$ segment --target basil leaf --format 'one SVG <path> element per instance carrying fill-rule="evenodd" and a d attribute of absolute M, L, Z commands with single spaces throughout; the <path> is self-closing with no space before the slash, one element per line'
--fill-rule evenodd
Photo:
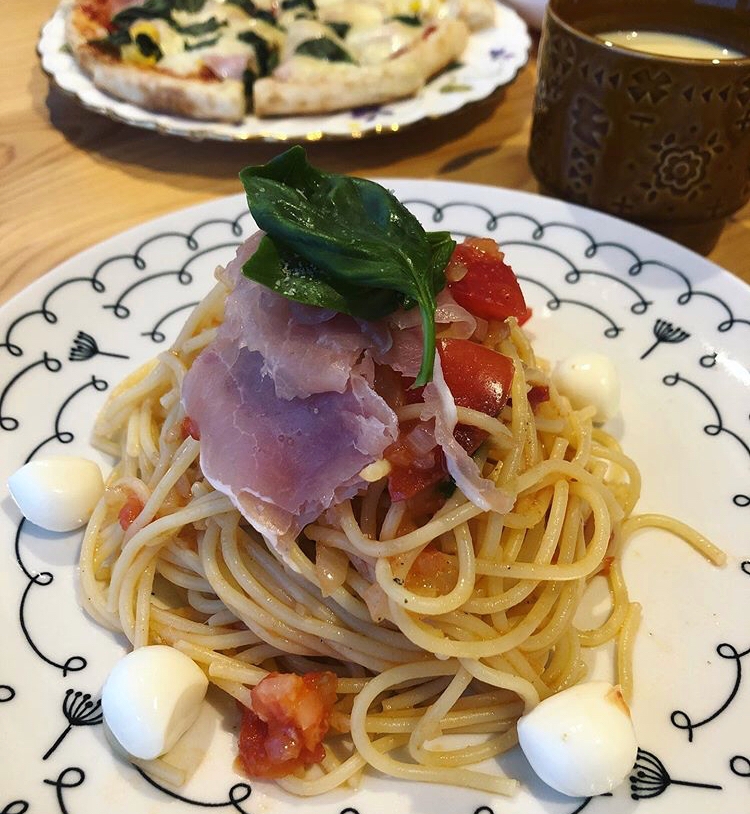
<path fill-rule="evenodd" d="M 345 39 L 347 34 L 352 26 L 348 23 L 344 22 L 329 22 L 325 24 L 333 30 L 336 35 L 341 39 Z"/>
<path fill-rule="evenodd" d="M 135 21 L 143 19 L 164 19 L 171 22 L 171 16 L 172 4 L 171 0 L 146 0 L 146 2 L 142 5 L 125 8 L 114 16 L 111 21 L 111 25 L 116 29 L 128 29 Z"/>
<path fill-rule="evenodd" d="M 278 54 L 277 49 L 259 35 L 253 31 L 245 31 L 237 33 L 237 39 L 252 46 L 255 52 L 259 76 L 266 76 L 275 68 L 278 63 Z"/>
<path fill-rule="evenodd" d="M 138 33 L 135 38 L 135 42 L 141 54 L 146 58 L 155 57 L 155 61 L 159 61 L 163 55 L 159 46 L 151 37 L 144 33 Z"/>
<path fill-rule="evenodd" d="M 215 37 L 211 38 L 192 43 L 184 43 L 184 51 L 193 51 L 212 46 L 218 43 L 220 39 L 219 34 Z"/>
<path fill-rule="evenodd" d="M 450 498 L 454 493 L 457 487 L 455 480 L 450 475 L 436 486 L 438 493 L 446 498 Z"/>
<path fill-rule="evenodd" d="M 445 270 L 450 260 L 456 245 L 449 232 L 426 232 L 427 239 L 431 247 L 431 251 L 430 274 L 432 278 L 433 288 L 437 293 L 445 287 Z"/>
<path fill-rule="evenodd" d="M 116 56 L 120 56 L 120 49 L 124 46 L 130 44 L 132 40 L 128 30 L 115 30 L 106 37 L 100 39 L 90 40 L 89 43 L 106 52 Z"/>
<path fill-rule="evenodd" d="M 250 0 L 225 0 L 225 2 L 238 7 L 244 11 L 251 18 L 262 20 L 278 28 L 277 20 L 271 11 L 260 9 Z"/>
<path fill-rule="evenodd" d="M 172 0 L 172 3 L 174 10 L 196 13 L 202 10 L 205 4 L 205 0 Z"/>
<path fill-rule="evenodd" d="M 282 0 L 281 9 L 284 11 L 295 9 L 304 9 L 315 12 L 316 8 L 314 0 Z"/>
<path fill-rule="evenodd" d="M 391 19 L 412 27 L 417 27 L 422 25 L 422 21 L 420 19 L 417 15 L 394 15 Z"/>
<path fill-rule="evenodd" d="M 212 17 L 207 20 L 183 26 L 171 21 L 171 24 L 175 31 L 184 36 L 201 36 L 214 33 L 227 25 L 227 21 L 219 21 L 216 17 Z"/>
<path fill-rule="evenodd" d="M 314 58 L 331 62 L 342 62 L 353 63 L 354 61 L 348 52 L 332 40 L 326 37 L 322 37 L 303 41 L 295 48 L 295 54 Z"/>
<path fill-rule="evenodd" d="M 279 250 L 270 238 L 264 237 L 255 253 L 243 268 L 243 273 L 281 295 L 308 305 L 324 308 L 368 320 L 380 319 L 400 306 L 396 292 L 379 291 L 345 283 L 337 283 L 335 287 L 327 282 L 321 270 L 298 255 Z"/>
<path fill-rule="evenodd" d="M 417 219 L 388 191 L 372 181 L 322 172 L 309 165 L 303 147 L 294 147 L 265 165 L 245 168 L 240 174 L 253 218 L 275 247 L 278 260 L 267 251 L 259 258 L 252 257 L 242 270 L 247 276 L 255 280 L 265 275 L 280 280 L 284 270 L 283 259 L 297 256 L 308 263 L 302 271 L 291 269 L 296 284 L 278 292 L 292 299 L 319 297 L 322 283 L 335 292 L 345 301 L 339 309 L 349 313 L 368 311 L 368 298 L 380 297 L 379 303 L 391 302 L 390 310 L 413 301 L 420 309 L 424 341 L 422 364 L 414 386 L 418 387 L 430 380 L 434 363 L 436 294 L 445 286 L 444 269 L 454 244 L 447 232 L 428 236 Z M 269 271 L 262 269 L 264 257 L 271 262 Z M 356 294 L 364 301 L 358 304 L 351 298 Z"/>

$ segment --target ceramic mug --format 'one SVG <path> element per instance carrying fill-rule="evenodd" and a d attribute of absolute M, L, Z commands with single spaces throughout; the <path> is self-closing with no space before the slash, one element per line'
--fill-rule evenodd
<path fill-rule="evenodd" d="M 530 165 L 545 192 L 635 221 L 706 254 L 715 244 L 728 217 L 750 200 L 750 0 L 722 0 L 721 7 L 698 0 L 629 0 L 620 4 L 605 0 L 550 0 L 545 18 L 538 61 L 538 79 L 529 154 Z M 613 30 L 669 31 L 714 41 L 745 56 L 720 60 L 667 57 L 606 44 L 597 34 Z"/>

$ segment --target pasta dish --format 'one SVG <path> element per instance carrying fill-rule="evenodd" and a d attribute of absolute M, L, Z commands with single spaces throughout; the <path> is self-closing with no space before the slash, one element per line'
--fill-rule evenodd
<path fill-rule="evenodd" d="M 277 240 L 285 280 L 258 280 L 257 263 L 279 262 L 267 240 L 280 234 L 252 205 L 262 232 L 248 239 L 189 318 L 171 349 L 133 374 L 114 391 L 95 425 L 95 442 L 117 460 L 109 484 L 88 525 L 81 556 L 82 593 L 87 611 L 102 624 L 124 633 L 135 648 L 164 643 L 189 656 L 243 710 L 238 763 L 251 776 L 272 778 L 292 794 L 315 795 L 357 780 L 367 766 L 398 778 L 460 785 L 499 794 L 512 794 L 517 781 L 476 767 L 516 746 L 516 720 L 544 699 L 586 678 L 586 650 L 615 642 L 617 679 L 627 699 L 632 691 L 632 648 L 640 607 L 629 599 L 621 568 L 621 551 L 630 534 L 649 525 L 680 535 L 717 563 L 722 554 L 700 535 L 671 517 L 634 514 L 640 491 L 639 469 L 596 422 L 596 406 L 575 407 L 558 389 L 520 325 L 530 316 L 517 283 L 492 240 L 468 240 L 457 247 L 441 233 L 428 241 L 445 277 L 428 295 L 398 293 L 398 308 L 380 307 L 390 294 L 357 278 L 344 293 L 369 285 L 368 305 L 382 312 L 369 318 L 346 310 L 294 298 L 293 282 L 310 282 L 310 255 L 293 267 L 282 237 Z M 588 586 L 596 576 L 606 579 L 612 602 L 607 618 L 595 629 L 580 629 L 573 620 Z M 327 193 L 340 206 L 338 187 Z"/>

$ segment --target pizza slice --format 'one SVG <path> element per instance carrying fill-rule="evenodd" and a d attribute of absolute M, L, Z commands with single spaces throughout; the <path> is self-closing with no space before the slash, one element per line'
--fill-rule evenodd
<path fill-rule="evenodd" d="M 494 0 L 317 0 L 231 0 L 74 0 L 66 20 L 67 40 L 78 63 L 99 89 L 144 108 L 198 119 L 236 122 L 252 111 L 258 116 L 328 113 L 357 106 L 388 102 L 417 93 L 429 78 L 459 57 L 467 44 L 470 28 L 482 27 L 494 21 Z"/>

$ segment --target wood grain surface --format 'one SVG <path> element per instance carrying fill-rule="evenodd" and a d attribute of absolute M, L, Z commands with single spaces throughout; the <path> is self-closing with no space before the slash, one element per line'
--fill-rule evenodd
<path fill-rule="evenodd" d="M 173 210 L 241 190 L 236 174 L 245 164 L 265 162 L 281 149 L 279 145 L 198 143 L 136 129 L 84 110 L 78 103 L 50 85 L 41 68 L 35 49 L 40 27 L 52 13 L 56 0 L 4 0 L 3 60 L 0 66 L 0 304 L 73 254 L 127 228 Z M 485 102 L 442 119 L 417 125 L 400 133 L 357 141 L 310 144 L 308 150 L 312 161 L 327 169 L 364 175 L 433 178 L 483 183 L 534 191 L 538 189 L 526 159 L 535 76 L 533 58 L 512 86 Z M 710 258 L 750 283 L 750 209 L 748 205 L 731 220 Z"/>

